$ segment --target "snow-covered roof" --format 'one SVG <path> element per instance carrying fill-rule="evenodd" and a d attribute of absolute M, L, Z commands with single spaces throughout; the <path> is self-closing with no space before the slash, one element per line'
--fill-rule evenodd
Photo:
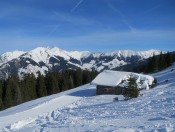
<path fill-rule="evenodd" d="M 154 80 L 154 77 L 149 75 L 140 74 L 131 72 L 115 71 L 110 70 L 106 70 L 102 72 L 91 82 L 91 84 L 98 85 L 106 86 L 110 86 L 114 87 L 119 85 L 120 86 L 124 87 L 128 84 L 126 84 L 127 81 L 126 80 L 131 77 L 136 79 L 136 83 L 137 83 L 139 89 L 147 89 L 151 88 L 149 86 L 153 84 Z"/>
<path fill-rule="evenodd" d="M 118 85 L 122 80 L 128 78 L 129 75 L 130 77 L 131 72 L 115 71 L 109 70 L 105 70 L 99 74 L 91 83 L 92 84 L 97 85 L 112 86 L 113 86 L 113 87 Z"/>

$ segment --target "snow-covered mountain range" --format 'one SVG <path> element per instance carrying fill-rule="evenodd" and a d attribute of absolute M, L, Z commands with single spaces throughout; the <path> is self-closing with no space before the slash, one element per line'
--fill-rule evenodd
<path fill-rule="evenodd" d="M 160 54 L 161 51 L 156 50 L 140 51 L 122 50 L 110 52 L 102 53 L 103 52 L 97 53 L 95 53 L 87 51 L 66 51 L 56 47 L 52 48 L 47 47 L 47 48 L 42 47 L 38 47 L 38 48 L 26 52 L 22 51 L 17 51 L 9 52 L 5 53 L 0 56 L 0 77 L 2 78 L 6 78 L 10 75 L 19 75 L 21 78 L 24 74 L 29 73 L 33 73 L 36 77 L 39 72 L 44 75 L 46 73 L 52 71 L 57 71 L 69 69 L 74 69 L 78 68 L 90 70 L 94 70 L 101 71 L 105 69 L 112 69 L 123 66 L 129 64 L 135 63 L 141 60 L 147 59 L 155 54 L 156 55 Z"/>

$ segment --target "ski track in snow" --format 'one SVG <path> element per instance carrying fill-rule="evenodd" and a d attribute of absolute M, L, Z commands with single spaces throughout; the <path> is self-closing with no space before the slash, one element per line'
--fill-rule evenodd
<path fill-rule="evenodd" d="M 0 112 L 0 130 L 5 131 L 23 131 L 27 132 L 54 131 L 56 132 L 61 131 L 67 132 L 72 131 L 123 131 L 159 131 L 163 132 L 166 131 L 171 132 L 175 131 L 175 70 L 171 70 L 175 67 L 173 66 L 166 70 L 152 75 L 158 79 L 158 84 L 154 89 L 141 91 L 142 96 L 131 100 L 125 101 L 121 100 L 117 101 L 113 101 L 116 95 L 107 95 L 93 96 L 95 93 L 95 86 L 85 85 L 78 88 L 48 97 L 43 98 L 23 104 L 5 111 Z"/>

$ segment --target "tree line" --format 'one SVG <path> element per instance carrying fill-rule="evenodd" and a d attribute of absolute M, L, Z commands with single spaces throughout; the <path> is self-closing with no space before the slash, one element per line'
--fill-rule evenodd
<path fill-rule="evenodd" d="M 173 62 L 175 62 L 175 53 L 173 52 L 168 52 L 164 54 L 161 51 L 160 55 L 154 55 L 148 59 L 148 63 L 147 63 L 143 65 L 137 66 L 134 70 L 135 72 L 142 73 L 140 72 L 145 73 L 152 73 L 160 71 L 172 65 Z"/>
<path fill-rule="evenodd" d="M 78 69 L 76 70 L 70 70 L 59 72 L 55 72 L 47 73 L 46 76 L 39 74 L 37 78 L 32 74 L 26 74 L 22 80 L 20 80 L 18 76 L 12 76 L 10 77 L 6 80 L 0 80 L 0 110 L 2 110 L 31 100 L 57 93 L 85 84 L 90 82 L 95 78 L 98 73 L 95 71 L 90 71 Z"/>

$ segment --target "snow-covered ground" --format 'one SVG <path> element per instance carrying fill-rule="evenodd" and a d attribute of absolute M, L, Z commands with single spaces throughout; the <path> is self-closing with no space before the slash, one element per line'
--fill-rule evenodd
<path fill-rule="evenodd" d="M 142 96 L 131 100 L 126 101 L 122 100 L 116 101 L 113 99 L 117 96 L 113 95 L 106 95 L 94 96 L 96 91 L 94 86 L 88 84 L 75 89 L 39 99 L 25 103 L 15 107 L 0 112 L 0 131 L 23 131 L 27 132 L 54 131 L 56 132 L 61 131 L 81 131 L 123 131 L 162 131 L 160 132 L 169 131 L 175 131 L 175 65 L 163 71 L 152 75 L 158 79 L 158 84 L 155 88 L 148 90 L 142 91 Z"/>

